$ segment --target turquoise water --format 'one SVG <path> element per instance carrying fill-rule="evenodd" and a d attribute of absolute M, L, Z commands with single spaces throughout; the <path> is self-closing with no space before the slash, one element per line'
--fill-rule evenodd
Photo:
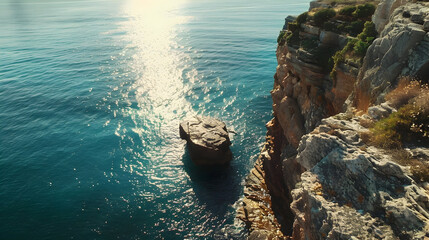
<path fill-rule="evenodd" d="M 276 65 L 275 52 L 277 35 L 287 15 L 300 13 L 308 7 L 308 1 L 274 0 L 270 1 L 216 0 L 123 0 L 80 0 L 0 0 L 0 239 L 178 239 L 191 238 L 242 239 L 246 234 L 242 224 L 236 221 L 234 204 L 241 198 L 243 180 L 255 161 L 265 135 L 265 124 L 271 117 L 271 101 L 269 93 Z M 232 137 L 234 159 L 229 168 L 217 172 L 197 168 L 191 163 L 183 141 L 178 137 L 178 125 L 181 120 L 196 113 L 222 118 L 237 134 Z"/>

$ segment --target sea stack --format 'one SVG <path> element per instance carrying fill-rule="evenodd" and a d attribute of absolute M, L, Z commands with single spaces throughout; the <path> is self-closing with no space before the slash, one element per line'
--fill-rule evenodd
<path fill-rule="evenodd" d="M 203 166 L 224 165 L 231 161 L 232 157 L 231 151 L 229 147 L 231 144 L 226 126 L 226 124 L 217 119 L 209 117 L 196 116 L 182 122 L 179 127 L 180 135 L 181 139 L 186 139 L 192 160 L 196 165 Z"/>

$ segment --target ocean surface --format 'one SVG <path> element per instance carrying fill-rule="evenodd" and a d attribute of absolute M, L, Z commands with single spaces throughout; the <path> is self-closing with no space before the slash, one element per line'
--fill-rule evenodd
<path fill-rule="evenodd" d="M 247 235 L 243 225 L 235 219 L 235 206 L 242 196 L 243 181 L 257 157 L 265 137 L 265 124 L 271 117 L 271 91 L 276 64 L 276 38 L 286 16 L 299 14 L 308 8 L 308 1 L 276 0 L 72 0 L 0 0 L 0 239 L 242 239 Z M 196 168 L 190 161 L 185 142 L 179 138 L 178 127 L 180 121 L 196 114 L 218 117 L 237 133 L 232 136 L 233 161 L 227 169 L 215 171 Z"/>

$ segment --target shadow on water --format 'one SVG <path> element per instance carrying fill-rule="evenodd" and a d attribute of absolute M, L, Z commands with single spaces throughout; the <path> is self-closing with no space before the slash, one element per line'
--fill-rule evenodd
<path fill-rule="evenodd" d="M 189 152 L 188 147 L 186 147 L 185 152 L 182 158 L 185 170 L 191 179 L 194 192 L 197 197 L 199 202 L 206 207 L 208 211 L 220 217 L 223 217 L 231 207 L 239 198 L 241 191 L 241 186 L 239 178 L 237 175 L 237 170 L 230 164 L 224 166 L 208 167 L 204 167 L 196 166 L 192 161 Z"/>

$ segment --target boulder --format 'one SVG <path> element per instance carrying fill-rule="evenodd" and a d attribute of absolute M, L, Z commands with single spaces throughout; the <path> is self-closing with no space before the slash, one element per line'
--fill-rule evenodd
<path fill-rule="evenodd" d="M 202 117 L 196 116 L 182 122 L 179 127 L 180 135 L 181 138 L 187 141 L 192 161 L 197 165 L 203 166 L 204 165 L 223 165 L 229 162 L 232 158 L 232 154 L 229 147 L 231 144 L 225 123 L 217 119 L 209 117 Z"/>

